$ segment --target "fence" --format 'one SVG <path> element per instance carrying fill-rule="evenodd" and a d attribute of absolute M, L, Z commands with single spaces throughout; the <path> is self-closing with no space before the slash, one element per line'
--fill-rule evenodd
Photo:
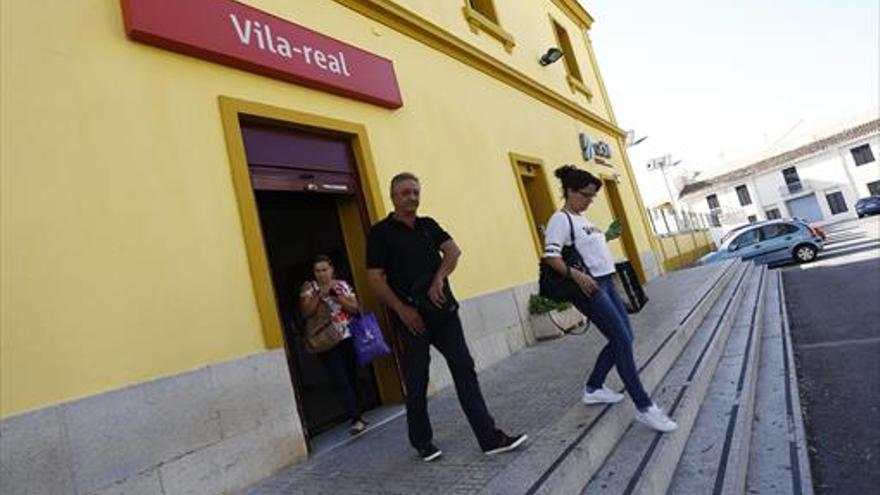
<path fill-rule="evenodd" d="M 648 209 L 648 216 L 651 221 L 660 249 L 661 262 L 666 272 L 677 270 L 688 266 L 701 257 L 715 249 L 715 244 L 709 229 L 715 225 L 715 219 L 710 215 L 694 212 L 681 211 L 669 208 Z"/>

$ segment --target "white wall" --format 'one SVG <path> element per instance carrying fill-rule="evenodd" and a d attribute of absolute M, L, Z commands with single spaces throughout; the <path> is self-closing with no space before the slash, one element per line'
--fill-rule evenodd
<path fill-rule="evenodd" d="M 839 153 L 842 160 L 846 163 L 847 169 L 855 183 L 856 195 L 859 198 L 870 195 L 867 186 L 868 183 L 880 180 L 880 135 L 876 136 L 866 137 L 848 144 L 839 148 Z M 875 160 L 872 162 L 858 166 L 855 165 L 854 159 L 850 150 L 864 144 L 869 144 Z"/>
<path fill-rule="evenodd" d="M 783 218 L 791 216 L 785 201 L 811 194 L 815 195 L 823 216 L 822 224 L 856 216 L 854 206 L 857 199 L 869 195 L 867 183 L 880 180 L 880 134 L 865 137 L 839 145 L 812 156 L 778 166 L 771 170 L 755 176 L 724 183 L 696 192 L 680 200 L 694 211 L 709 213 L 706 197 L 713 193 L 717 195 L 722 212 L 722 226 L 725 230 L 746 222 L 749 215 L 756 215 L 760 221 L 766 218 L 766 210 L 778 209 Z M 805 189 L 803 193 L 788 194 L 782 170 L 792 166 L 796 167 Z M 875 161 L 859 166 L 855 165 L 851 149 L 866 143 L 870 144 Z M 837 191 L 841 192 L 847 205 L 847 211 L 832 216 L 826 196 Z M 736 186 L 747 185 L 753 204 L 741 207 L 735 191 Z"/>
<path fill-rule="evenodd" d="M 711 213 L 706 198 L 712 194 L 717 195 L 722 214 L 720 218 L 722 226 L 725 230 L 748 222 L 748 216 L 755 215 L 759 221 L 765 218 L 761 207 L 759 198 L 751 178 L 746 178 L 736 182 L 732 182 L 716 188 L 703 190 L 682 199 L 682 203 L 686 204 L 692 211 L 704 213 Z M 745 206 L 741 206 L 735 187 L 746 184 L 752 203 Z"/>

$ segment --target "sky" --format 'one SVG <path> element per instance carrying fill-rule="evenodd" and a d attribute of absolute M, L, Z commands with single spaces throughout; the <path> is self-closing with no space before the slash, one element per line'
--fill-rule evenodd
<path fill-rule="evenodd" d="M 867 120 L 880 114 L 880 0 L 666 0 L 579 0 L 596 20 L 589 33 L 619 126 L 649 138 L 628 150 L 646 204 L 651 207 L 668 199 L 661 174 L 645 170 L 648 159 L 667 154 L 683 162 L 672 170 L 670 178 L 700 172 L 700 177 L 709 177 L 830 133 L 846 121 Z"/>

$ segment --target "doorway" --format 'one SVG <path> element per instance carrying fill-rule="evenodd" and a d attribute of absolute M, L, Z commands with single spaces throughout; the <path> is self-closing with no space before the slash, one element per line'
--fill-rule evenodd
<path fill-rule="evenodd" d="M 318 195 L 285 191 L 256 190 L 255 195 L 280 318 L 293 376 L 298 393 L 305 428 L 310 438 L 346 420 L 345 412 L 336 398 L 331 380 L 316 356 L 306 351 L 303 341 L 303 318 L 298 307 L 298 295 L 302 283 L 311 277 L 311 260 L 318 254 L 327 254 L 334 262 L 337 278 L 352 282 L 351 270 L 338 212 L 337 198 L 330 195 Z M 364 410 L 370 410 L 380 405 L 375 379 L 370 369 L 360 369 L 358 375 L 358 388 Z"/>
<path fill-rule="evenodd" d="M 333 394 L 328 392 L 329 381 L 316 357 L 305 352 L 298 331 L 302 323 L 297 309 L 299 286 L 307 273 L 309 260 L 320 252 L 332 256 L 341 277 L 351 283 L 358 295 L 363 311 L 375 313 L 394 355 L 378 359 L 361 372 L 360 381 L 366 407 L 386 406 L 364 412 L 376 424 L 375 414 L 397 406 L 403 399 L 402 377 L 396 337 L 390 329 L 379 301 L 367 288 L 365 254 L 367 230 L 372 223 L 385 216 L 366 129 L 363 125 L 277 107 L 221 96 L 219 101 L 230 160 L 231 176 L 237 200 L 253 287 L 266 349 L 286 349 L 296 403 L 306 442 L 311 454 L 334 432 L 313 436 L 338 424 L 336 430 L 347 429 Z"/>
<path fill-rule="evenodd" d="M 620 242 L 620 246 L 625 256 L 632 266 L 641 283 L 645 283 L 646 279 L 641 261 L 627 217 L 616 179 L 606 178 L 602 178 L 603 185 L 611 212 L 614 220 L 619 220 L 621 224 L 621 235 L 619 239 L 611 242 Z"/>
<path fill-rule="evenodd" d="M 811 194 L 795 199 L 786 201 L 787 208 L 791 217 L 797 217 L 809 222 L 815 222 L 823 220 L 823 216 L 817 199 L 815 194 Z"/>
<path fill-rule="evenodd" d="M 511 154 L 511 162 L 528 220 L 538 258 L 543 257 L 544 233 L 547 222 L 554 212 L 555 207 L 541 160 L 516 154 Z"/>

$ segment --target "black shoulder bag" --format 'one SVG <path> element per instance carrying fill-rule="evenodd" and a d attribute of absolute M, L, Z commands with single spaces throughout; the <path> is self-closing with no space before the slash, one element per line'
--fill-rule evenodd
<path fill-rule="evenodd" d="M 539 265 L 539 293 L 542 297 L 559 302 L 571 302 L 581 291 L 580 287 L 572 279 L 560 274 L 542 259 Z M 568 213 L 564 212 L 569 222 L 570 228 L 570 238 L 571 244 L 563 246 L 561 252 L 562 259 L 571 270 L 577 270 L 590 275 L 586 264 L 575 246 L 575 233 L 572 219 Z"/>

